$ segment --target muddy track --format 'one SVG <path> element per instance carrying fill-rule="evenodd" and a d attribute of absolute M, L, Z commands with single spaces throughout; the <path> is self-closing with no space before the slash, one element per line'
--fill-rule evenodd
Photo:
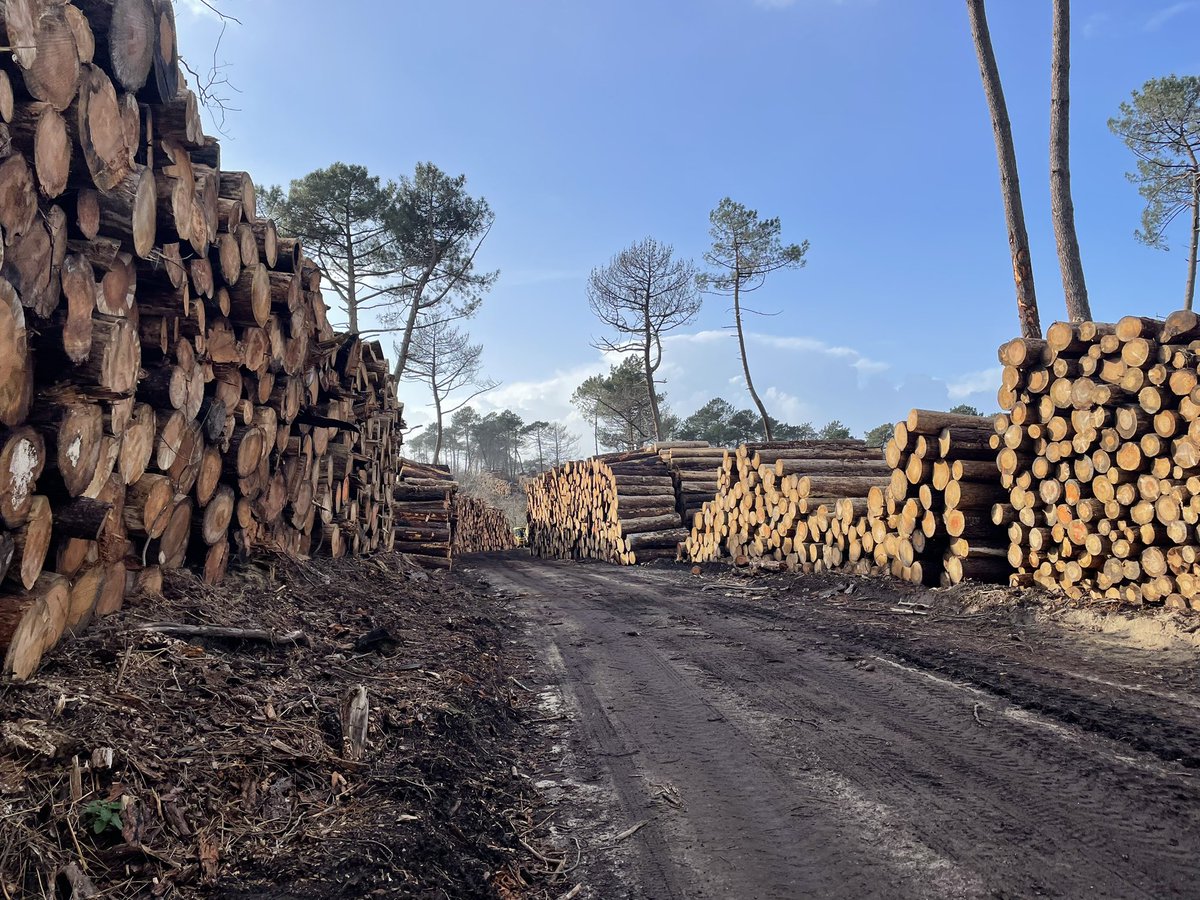
<path fill-rule="evenodd" d="M 512 597 L 547 683 L 564 703 L 564 724 L 551 726 L 556 758 L 542 778 L 561 783 L 584 849 L 579 878 L 593 897 L 1139 897 L 1194 896 L 1200 879 L 1200 707 L 1194 660 L 1098 648 L 1057 629 L 992 616 L 897 616 L 883 583 L 859 582 L 877 596 L 843 603 L 838 580 L 824 598 L 724 590 L 681 569 L 627 569 L 542 561 L 511 554 L 474 562 L 473 571 Z M 646 826 L 618 842 L 613 835 L 643 820 Z"/>

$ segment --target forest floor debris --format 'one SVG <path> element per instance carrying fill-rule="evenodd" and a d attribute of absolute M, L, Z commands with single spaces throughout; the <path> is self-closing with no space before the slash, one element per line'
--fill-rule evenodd
<path fill-rule="evenodd" d="M 452 577 L 412 568 L 399 556 L 305 564 L 280 558 L 249 566 L 215 589 L 182 572 L 168 578 L 165 598 L 139 601 L 60 647 L 32 682 L 0 687 L 0 893 L 5 897 L 230 897 L 355 898 L 377 896 L 554 897 L 572 886 L 550 876 L 560 864 L 544 849 L 538 795 L 527 775 L 525 718 L 538 715 L 535 701 L 513 685 L 503 659 L 502 610 Z M 360 737 L 366 715 L 366 746 L 356 753 L 344 732 Z M 180 637 L 154 623 L 188 626 L 196 633 Z M 278 643 L 258 639 L 264 633 L 294 638 Z"/>

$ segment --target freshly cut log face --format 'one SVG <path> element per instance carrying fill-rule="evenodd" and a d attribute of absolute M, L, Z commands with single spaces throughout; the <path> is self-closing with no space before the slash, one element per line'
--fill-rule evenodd
<path fill-rule="evenodd" d="M 80 72 L 80 58 L 74 31 L 61 7 L 44 6 L 38 21 L 36 41 L 36 57 L 23 73 L 23 80 L 26 88 L 35 99 L 46 102 L 60 112 L 66 110 L 76 95 Z"/>
<path fill-rule="evenodd" d="M 155 49 L 158 44 L 158 20 L 151 0 L 77 0 L 77 4 L 87 16 L 95 36 L 97 61 L 116 78 L 125 90 L 135 93 L 144 86 L 153 66 Z"/>
<path fill-rule="evenodd" d="M 131 166 L 126 138 L 125 123 L 115 88 L 105 72 L 97 66 L 84 66 L 81 73 L 78 94 L 74 106 L 74 115 L 68 114 L 68 125 L 75 128 L 75 138 L 93 185 L 101 192 L 111 191 L 124 180 Z"/>
<path fill-rule="evenodd" d="M 45 197 L 52 199 L 62 194 L 68 183 L 72 153 L 71 140 L 64 117 L 50 103 L 30 103 L 21 105 L 15 111 L 10 128 L 14 144 L 29 158 L 33 160 L 39 188 Z"/>
<path fill-rule="evenodd" d="M 3 673 L 18 681 L 27 680 L 37 669 L 44 655 L 57 644 L 67 625 L 70 594 L 69 582 L 59 574 L 47 573 L 36 580 L 25 593 L 0 595 L 0 649 L 4 650 Z"/>
<path fill-rule="evenodd" d="M 10 51 L 19 65 L 26 70 L 30 69 L 36 61 L 38 50 L 38 25 L 42 9 L 41 0 L 6 0 L 0 7 L 0 18 Z"/>
<path fill-rule="evenodd" d="M 8 528 L 18 527 L 26 522 L 33 500 L 37 479 L 41 475 L 45 462 L 45 445 L 40 435 L 32 428 L 22 427 L 8 432 L 3 436 L 0 448 L 0 517 Z"/>
<path fill-rule="evenodd" d="M 53 515 L 49 501 L 45 496 L 38 495 L 34 498 L 25 524 L 13 532 L 14 550 L 12 562 L 7 573 L 8 580 L 22 586 L 27 590 L 32 589 L 42 571 L 52 538 Z"/>

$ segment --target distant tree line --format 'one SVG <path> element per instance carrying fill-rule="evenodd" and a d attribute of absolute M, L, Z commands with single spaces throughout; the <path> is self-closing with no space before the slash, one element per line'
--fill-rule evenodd
<path fill-rule="evenodd" d="M 579 455 L 579 440 L 564 423 L 539 420 L 527 424 L 520 415 L 507 409 L 482 415 L 472 407 L 466 406 L 453 414 L 440 432 L 435 425 L 426 427 L 405 443 L 404 453 L 418 461 L 431 462 L 437 452 L 441 461 L 458 473 L 489 473 L 511 480 L 559 465 Z"/>

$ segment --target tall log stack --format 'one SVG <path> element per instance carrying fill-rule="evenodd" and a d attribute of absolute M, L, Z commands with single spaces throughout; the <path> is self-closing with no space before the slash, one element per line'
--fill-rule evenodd
<path fill-rule="evenodd" d="M 672 473 L 656 451 L 638 451 L 597 456 L 590 459 L 569 463 L 539 475 L 527 485 L 530 550 L 535 556 L 570 559 L 593 558 L 624 565 L 676 556 L 678 543 L 687 536 L 681 525 Z"/>
<path fill-rule="evenodd" d="M 1074 598 L 1097 597 L 1133 603 L 1163 603 L 1175 607 L 1200 607 L 1200 544 L 1195 533 L 1200 517 L 1200 380 L 1196 358 L 1200 347 L 1200 317 L 1182 310 L 1162 321 L 1130 316 L 1115 323 L 1055 323 L 1044 340 L 1013 340 L 999 350 L 1004 369 L 999 401 L 1005 413 L 996 422 L 998 465 L 1008 497 L 994 509 L 993 520 L 1009 528 L 1011 564 L 1017 568 L 1016 583 L 1034 582 Z"/>
<path fill-rule="evenodd" d="M 695 513 L 702 509 L 705 502 L 712 500 L 716 496 L 718 479 L 725 453 L 723 448 L 714 448 L 706 441 L 678 441 L 674 442 L 661 442 L 651 445 L 650 449 L 658 453 L 670 472 L 676 493 L 676 506 L 684 527 L 689 527 Z"/>
<path fill-rule="evenodd" d="M 1010 574 L 1005 530 L 991 521 L 991 506 L 1005 497 L 990 440 L 994 427 L 994 419 L 914 408 L 904 422 L 898 423 L 883 452 L 890 474 L 886 488 L 870 492 L 867 509 L 874 565 L 898 578 L 912 582 L 946 586 L 959 583 L 965 578 L 994 582 L 1005 581 Z"/>
<path fill-rule="evenodd" d="M 392 504 L 391 515 L 395 523 L 395 550 L 406 553 L 426 567 L 450 569 L 454 560 L 469 554 L 512 549 L 515 545 L 513 531 L 502 511 L 477 498 L 461 494 L 459 485 L 448 467 L 399 458 L 397 481 L 391 489 Z"/>
<path fill-rule="evenodd" d="M 203 134 L 196 99 L 179 74 L 170 0 L 12 0 L 0 6 L 0 22 L 13 63 L 0 70 L 0 425 L 0 645 L 3 672 L 25 678 L 62 635 L 120 607 L 127 592 L 155 590 L 164 568 L 193 564 L 210 583 L 222 579 L 231 555 L 274 549 L 293 554 L 367 552 L 395 544 L 393 500 L 402 423 L 395 388 L 379 345 L 333 334 L 321 296 L 319 272 L 299 246 L 256 217 L 254 184 L 246 173 L 222 171 L 220 145 Z"/>

